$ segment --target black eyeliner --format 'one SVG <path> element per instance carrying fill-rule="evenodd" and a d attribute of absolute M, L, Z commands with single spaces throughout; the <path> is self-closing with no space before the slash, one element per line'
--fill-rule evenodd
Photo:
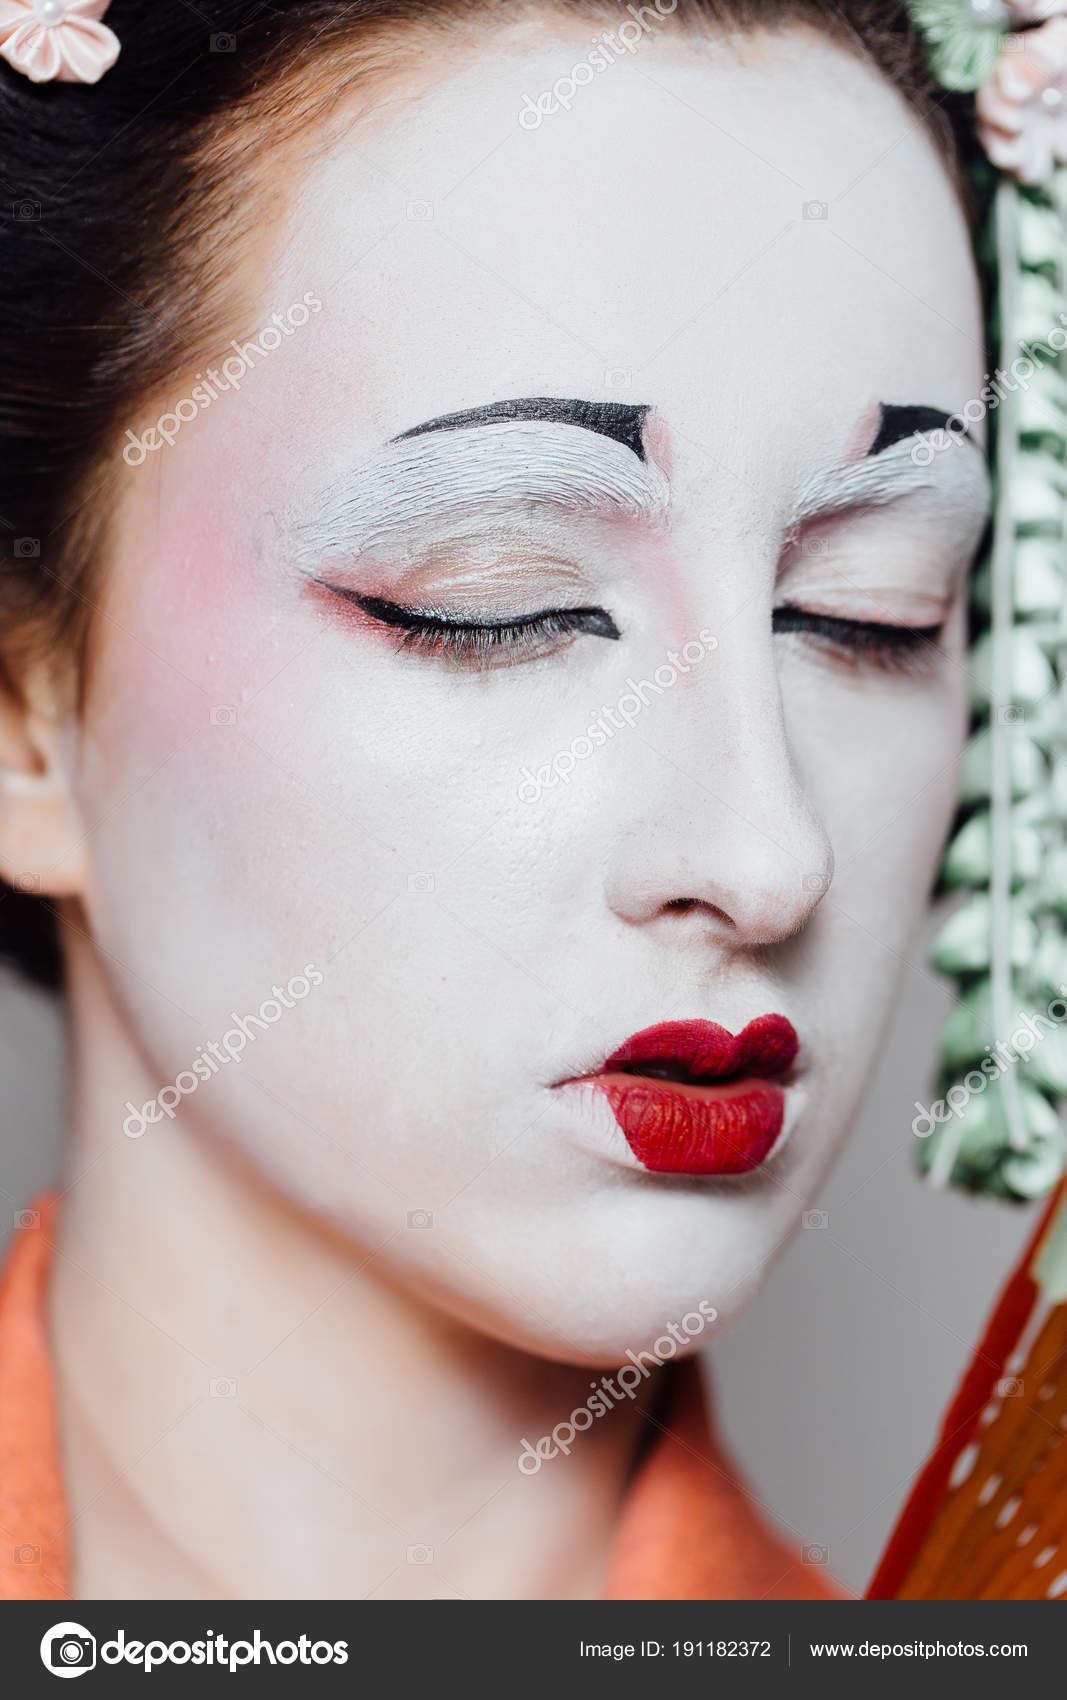
<path fill-rule="evenodd" d="M 315 580 L 325 588 L 354 603 L 370 617 L 386 625 L 402 630 L 419 631 L 432 627 L 445 630 L 479 632 L 519 631 L 539 626 L 550 620 L 563 621 L 591 634 L 617 641 L 621 635 L 610 615 L 599 607 L 555 608 L 541 610 L 534 614 L 499 620 L 457 619 L 441 610 L 412 608 L 378 597 L 357 592 L 346 587 Z"/>
<path fill-rule="evenodd" d="M 773 611 L 772 628 L 776 633 L 800 632 L 825 638 L 858 649 L 905 652 L 917 649 L 922 645 L 936 643 L 943 629 L 943 623 L 924 628 L 853 619 L 807 612 L 795 605 L 787 604 Z"/>

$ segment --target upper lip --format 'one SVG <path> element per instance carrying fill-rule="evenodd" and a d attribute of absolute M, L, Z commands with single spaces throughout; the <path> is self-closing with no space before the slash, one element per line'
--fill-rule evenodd
<path fill-rule="evenodd" d="M 605 1062 L 598 1073 L 626 1073 L 681 1083 L 698 1084 L 743 1077 L 774 1078 L 784 1076 L 794 1064 L 799 1042 L 796 1030 L 785 1016 L 773 1013 L 754 1018 L 736 1036 L 719 1024 L 705 1020 L 672 1021 L 649 1027 L 630 1037 Z"/>

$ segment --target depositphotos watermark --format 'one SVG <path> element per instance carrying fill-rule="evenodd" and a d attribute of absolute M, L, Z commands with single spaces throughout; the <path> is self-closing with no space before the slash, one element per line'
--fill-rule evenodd
<path fill-rule="evenodd" d="M 265 357 L 280 347 L 284 338 L 290 337 L 309 322 L 311 314 L 322 311 L 323 303 L 313 291 L 307 291 L 300 302 L 293 303 L 285 312 L 274 312 L 270 323 L 261 330 L 255 338 L 243 344 L 234 339 L 230 345 L 234 352 L 223 361 L 220 367 L 208 367 L 206 374 L 198 373 L 190 395 L 183 398 L 139 438 L 130 428 L 126 433 L 128 441 L 122 452 L 127 465 L 134 467 L 142 465 L 149 454 L 166 445 L 172 445 L 183 424 L 194 420 L 224 392 L 238 389 L 245 374 L 256 365 L 256 356 Z"/>
<path fill-rule="evenodd" d="M 675 1356 L 679 1347 L 695 1339 L 707 1325 L 717 1320 L 718 1312 L 707 1300 L 700 1300 L 696 1310 L 686 1314 L 679 1323 L 668 1323 L 665 1333 L 655 1340 L 650 1351 L 626 1352 L 629 1363 L 622 1366 L 612 1375 L 590 1383 L 593 1393 L 584 1405 L 571 1412 L 569 1418 L 533 1444 L 523 1437 L 517 1462 L 520 1472 L 529 1475 L 537 1473 L 544 1462 L 562 1453 L 569 1456 L 577 1434 L 590 1429 L 597 1418 L 610 1414 L 611 1410 L 625 1399 L 633 1400 L 638 1390 L 651 1373 Z"/>
<path fill-rule="evenodd" d="M 220 1039 L 197 1047 L 197 1055 L 190 1068 L 179 1073 L 172 1085 L 167 1086 L 139 1109 L 128 1099 L 125 1105 L 128 1114 L 122 1125 L 123 1132 L 130 1138 L 142 1137 L 148 1125 L 158 1123 L 164 1116 L 173 1120 L 181 1100 L 196 1091 L 201 1083 L 212 1079 L 226 1063 L 240 1061 L 245 1049 L 257 1036 L 255 1029 L 265 1031 L 281 1019 L 285 1009 L 291 1009 L 308 996 L 312 988 L 323 984 L 323 973 L 313 964 L 306 964 L 301 974 L 292 977 L 284 988 L 275 985 L 271 987 L 272 996 L 264 1000 L 255 1014 L 243 1016 L 231 1012 L 232 1025 Z"/>
<path fill-rule="evenodd" d="M 560 784 L 568 784 L 578 762 L 589 759 L 598 749 L 604 747 L 623 725 L 632 727 L 649 702 L 650 695 L 660 696 L 676 684 L 680 674 L 687 673 L 710 653 L 718 648 L 718 641 L 708 629 L 699 632 L 699 639 L 687 642 L 680 652 L 669 651 L 666 661 L 657 668 L 650 679 L 626 679 L 626 688 L 613 707 L 602 706 L 584 732 L 535 771 L 526 765 L 522 770 L 517 794 L 519 802 L 532 803 L 538 800 L 544 791 Z"/>
<path fill-rule="evenodd" d="M 657 24 L 677 11 L 678 0 L 654 0 L 652 5 L 626 5 L 630 17 L 615 30 L 606 30 L 594 37 L 592 49 L 584 59 L 575 64 L 567 76 L 561 77 L 535 100 L 526 95 L 518 117 L 520 126 L 528 130 L 538 130 L 546 117 L 571 107 L 578 88 L 586 86 L 616 62 L 622 52 L 633 55 L 651 34 L 658 33 Z"/>
<path fill-rule="evenodd" d="M 1067 314 L 1060 313 L 1060 327 L 1054 327 L 1043 341 L 1020 344 L 1023 351 L 1011 364 L 1007 372 L 998 367 L 992 374 L 986 374 L 983 388 L 979 395 L 968 400 L 960 411 L 947 420 L 945 427 L 917 434 L 917 440 L 911 451 L 912 462 L 923 468 L 929 467 L 938 453 L 968 437 L 970 427 L 979 423 L 1004 400 L 1005 394 L 1029 389 L 1030 382 L 1044 361 L 1054 362 L 1067 346 Z"/>
<path fill-rule="evenodd" d="M 1021 1011 L 1017 1013 L 1018 1026 L 1007 1041 L 1001 1040 L 986 1048 L 986 1054 L 978 1066 L 949 1088 L 945 1095 L 928 1108 L 917 1100 L 915 1106 L 917 1113 L 910 1127 L 917 1138 L 929 1138 L 936 1126 L 948 1120 L 950 1116 L 961 1117 L 970 1101 L 1029 1055 L 1046 1036 L 1067 1021 L 1067 984 L 1060 983 L 1059 990 L 1062 995 L 1050 1001 L 1044 1014 Z M 1043 1024 L 1047 1032 L 1038 1032 L 1038 1024 Z M 918 1125 L 922 1120 L 927 1124 L 923 1129 Z"/>
<path fill-rule="evenodd" d="M 120 1628 L 114 1637 L 99 1643 L 91 1631 L 76 1622 L 66 1621 L 53 1625 L 42 1638 L 40 1649 L 42 1663 L 55 1676 L 72 1680 L 101 1664 L 111 1666 L 126 1664 L 150 1674 L 162 1664 L 201 1666 L 224 1670 L 232 1674 L 248 1666 L 279 1665 L 345 1665 L 348 1661 L 348 1641 L 313 1640 L 307 1634 L 291 1640 L 266 1640 L 256 1628 L 251 1639 L 237 1639 L 209 1630 L 193 1641 L 127 1640 L 125 1630 Z"/>

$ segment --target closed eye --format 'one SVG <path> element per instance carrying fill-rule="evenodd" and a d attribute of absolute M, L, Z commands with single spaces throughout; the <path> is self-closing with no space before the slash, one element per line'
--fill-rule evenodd
<path fill-rule="evenodd" d="M 555 651 L 582 633 L 617 641 L 621 635 L 611 616 L 601 607 L 547 609 L 501 621 L 458 619 L 441 609 L 408 607 L 379 597 L 361 594 L 341 585 L 324 586 L 355 605 L 371 620 L 398 633 L 396 649 L 439 658 L 475 670 L 536 659 Z"/>
<path fill-rule="evenodd" d="M 812 637 L 857 661 L 864 660 L 888 670 L 910 670 L 917 664 L 930 660 L 944 629 L 943 623 L 921 627 L 858 620 L 806 611 L 794 605 L 787 604 L 773 611 L 772 628 L 776 634 L 798 633 Z"/>

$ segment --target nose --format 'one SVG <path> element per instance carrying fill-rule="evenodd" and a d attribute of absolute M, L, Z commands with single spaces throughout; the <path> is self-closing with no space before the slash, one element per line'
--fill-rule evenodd
<path fill-rule="evenodd" d="M 648 764 L 644 775 L 629 769 L 627 815 L 605 894 L 612 909 L 627 924 L 655 929 L 669 939 L 701 933 L 732 949 L 774 945 L 798 933 L 808 922 L 831 885 L 834 858 L 829 837 L 803 785 L 789 742 L 774 663 L 769 615 L 764 624 L 743 634 L 734 627 L 698 678 L 679 682 L 669 712 L 643 735 Z"/>

